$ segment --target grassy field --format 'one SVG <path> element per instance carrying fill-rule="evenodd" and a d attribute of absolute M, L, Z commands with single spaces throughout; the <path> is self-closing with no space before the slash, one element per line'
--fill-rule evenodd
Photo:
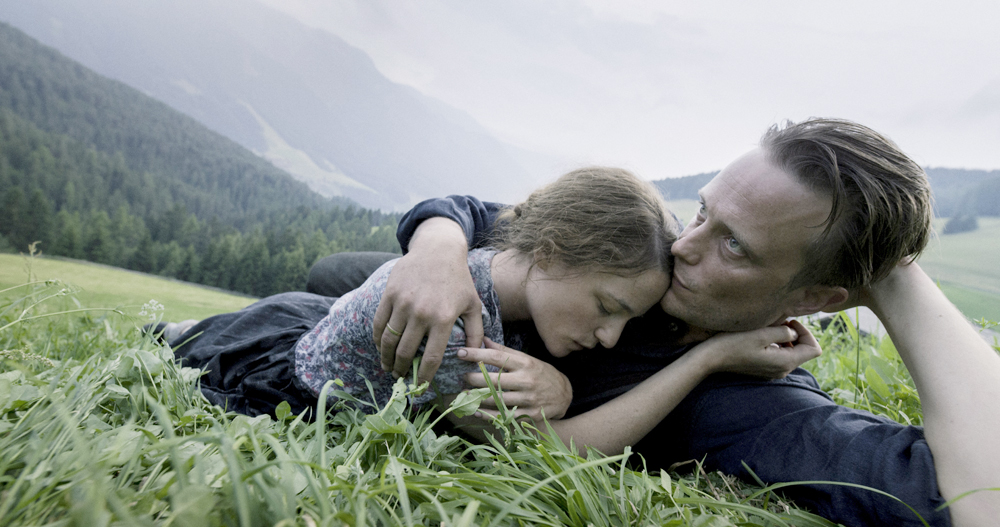
<path fill-rule="evenodd" d="M 238 310 L 252 303 L 255 299 L 196 285 L 91 263 L 40 258 L 27 259 L 21 255 L 0 254 L 0 290 L 27 282 L 29 269 L 35 280 L 59 279 L 75 291 L 74 295 L 82 305 L 92 308 L 118 308 L 128 314 L 136 315 L 152 299 L 164 306 L 163 321 L 178 321 L 188 319 L 201 319 L 216 314 Z"/>
<path fill-rule="evenodd" d="M 802 510 L 776 492 L 689 464 L 679 471 L 646 470 L 635 454 L 607 457 L 593 451 L 584 459 L 554 439 L 542 438 L 507 417 L 500 423 L 508 432 L 490 444 L 477 445 L 433 429 L 434 414 L 408 410 L 405 394 L 414 388 L 401 382 L 391 402 L 372 417 L 347 408 L 311 424 L 292 416 L 247 418 L 208 404 L 197 388 L 198 371 L 176 366 L 172 352 L 136 332 L 136 317 L 105 311 L 78 311 L 85 299 L 99 299 L 106 305 L 133 305 L 152 297 L 185 314 L 229 310 L 248 300 L 190 294 L 167 297 L 155 291 L 182 291 L 176 283 L 100 267 L 94 283 L 108 296 L 93 296 L 78 273 L 68 279 L 84 288 L 73 297 L 61 293 L 62 284 L 37 284 L 0 293 L 0 526 L 59 525 L 296 526 L 339 525 L 681 525 L 830 526 L 830 522 Z M 914 388 L 890 342 L 861 338 L 832 328 L 818 335 L 826 353 L 807 365 L 838 403 L 869 410 L 904 423 L 921 424 L 920 406 Z M 25 262 L 4 257 L 4 270 L 15 275 Z M 112 297 L 111 283 L 129 296 Z M 30 263 L 39 274 L 47 263 Z"/>
<path fill-rule="evenodd" d="M 936 236 L 918 262 L 931 277 L 938 281 L 948 298 L 968 316 L 976 319 L 984 317 L 995 321 L 1000 320 L 1000 218 L 979 218 L 979 230 L 964 233 Z M 946 220 L 938 219 L 935 224 L 936 231 L 940 234 Z"/>

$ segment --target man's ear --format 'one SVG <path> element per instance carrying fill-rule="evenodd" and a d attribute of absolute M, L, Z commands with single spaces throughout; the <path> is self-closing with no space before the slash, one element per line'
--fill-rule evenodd
<path fill-rule="evenodd" d="M 847 289 L 839 286 L 821 286 L 820 285 L 803 287 L 798 293 L 798 298 L 793 306 L 791 316 L 801 316 L 813 314 L 822 311 L 838 311 L 841 310 L 835 306 L 846 305 L 850 296 Z"/>

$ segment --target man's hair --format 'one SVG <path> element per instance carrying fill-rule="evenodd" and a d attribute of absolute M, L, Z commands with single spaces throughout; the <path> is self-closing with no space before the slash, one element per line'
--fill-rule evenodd
<path fill-rule="evenodd" d="M 925 247 L 931 235 L 932 199 L 929 183 L 923 169 L 899 149 L 891 140 L 869 128 L 847 120 L 813 118 L 799 123 L 788 122 L 783 126 L 774 125 L 762 136 L 760 145 L 772 162 L 794 175 L 811 189 L 832 196 L 832 208 L 821 235 L 806 248 L 803 268 L 788 284 L 788 290 L 810 285 L 842 286 L 850 290 L 868 286 L 887 276 L 898 262 L 915 259 Z"/>
<path fill-rule="evenodd" d="M 606 167 L 588 167 L 573 171 L 532 193 L 523 203 L 507 209 L 500 214 L 491 244 L 500 249 L 514 249 L 533 258 L 533 265 L 559 263 L 574 271 L 599 271 L 631 276 L 650 270 L 671 271 L 670 248 L 680 229 L 655 187 L 623 169 Z"/>

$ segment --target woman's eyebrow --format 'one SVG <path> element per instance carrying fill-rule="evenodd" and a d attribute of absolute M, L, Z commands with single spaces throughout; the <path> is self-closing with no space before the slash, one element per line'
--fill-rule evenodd
<path fill-rule="evenodd" d="M 637 315 L 635 311 L 625 300 L 618 297 L 614 295 L 609 295 L 614 301 L 618 303 L 620 307 L 630 315 L 635 316 Z"/>

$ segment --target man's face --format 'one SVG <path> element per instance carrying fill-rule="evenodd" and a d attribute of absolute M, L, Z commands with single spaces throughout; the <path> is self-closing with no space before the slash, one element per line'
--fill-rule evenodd
<path fill-rule="evenodd" d="M 700 191 L 702 206 L 696 218 L 689 223 L 672 247 L 675 263 L 671 286 L 660 303 L 664 310 L 695 327 L 718 331 L 734 331 L 756 329 L 801 314 L 806 288 L 787 291 L 785 287 L 801 268 L 807 244 L 822 232 L 824 223 L 831 209 L 831 199 L 810 190 L 789 173 L 770 162 L 758 148 L 741 157 L 724 169 Z"/>

